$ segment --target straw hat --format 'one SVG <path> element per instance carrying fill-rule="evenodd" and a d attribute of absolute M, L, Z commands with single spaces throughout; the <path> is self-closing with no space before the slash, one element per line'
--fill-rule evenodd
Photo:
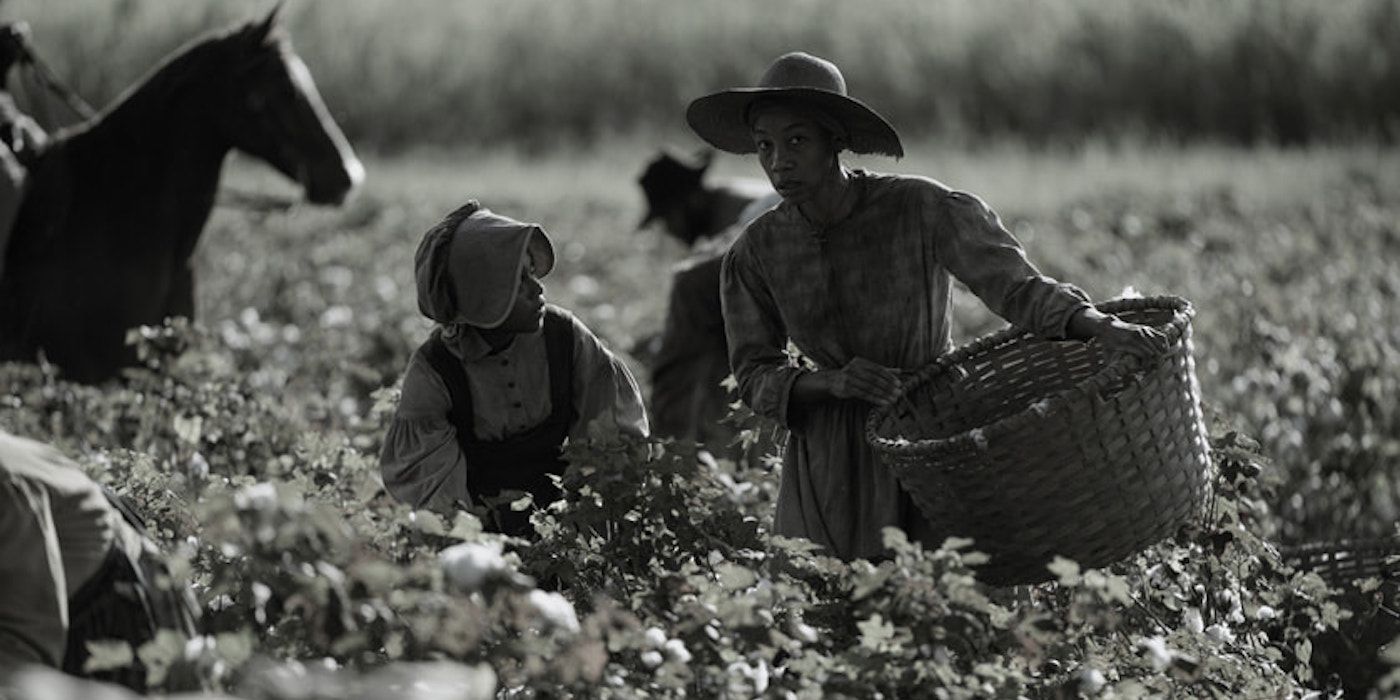
<path fill-rule="evenodd" d="M 792 52 L 779 57 L 769 66 L 756 87 L 736 88 L 721 91 L 693 100 L 687 111 L 687 121 L 696 134 L 715 147 L 730 153 L 746 154 L 755 152 L 749 121 L 749 110 L 755 101 L 765 98 L 779 98 L 814 107 L 844 126 L 846 147 L 854 153 L 863 154 L 873 153 L 901 157 L 903 150 L 898 134 L 882 116 L 861 102 L 848 96 L 845 79 L 834 63 L 803 52 Z"/>

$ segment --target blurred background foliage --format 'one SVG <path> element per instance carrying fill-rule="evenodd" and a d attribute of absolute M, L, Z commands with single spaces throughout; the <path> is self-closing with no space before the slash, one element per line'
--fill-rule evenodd
<path fill-rule="evenodd" d="M 414 144 L 517 144 L 530 148 L 583 144 L 621 133 L 684 134 L 683 109 L 692 97 L 724 87 L 752 83 L 774 55 L 800 48 L 831 59 L 843 68 L 855 94 L 884 113 L 908 136 L 968 141 L 1007 134 L 1037 145 L 1074 145 L 1091 138 L 1291 144 L 1369 138 L 1392 142 L 1400 135 L 1400 0 L 1167 0 L 1006 0 L 982 3 L 965 0 L 801 0 L 674 2 L 647 0 L 295 0 L 285 3 L 283 18 L 335 115 L 355 144 L 387 150 Z M 55 69 L 96 105 L 106 104 L 172 50 L 197 33 L 267 11 L 272 3 L 144 0 L 14 0 L 0 8 L 5 16 L 30 21 L 36 42 Z"/>

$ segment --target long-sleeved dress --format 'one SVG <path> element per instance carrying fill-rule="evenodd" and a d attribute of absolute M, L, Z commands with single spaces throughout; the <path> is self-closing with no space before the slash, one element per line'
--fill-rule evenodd
<path fill-rule="evenodd" d="M 1020 327 L 1046 337 L 1063 338 L 1069 320 L 1089 303 L 1081 290 L 1041 275 L 996 215 L 978 198 L 921 177 L 876 174 L 858 170 L 851 172 L 859 200 L 850 216 L 821 230 L 813 227 L 794 205 L 785 202 L 754 221 L 726 254 L 722 274 L 722 301 L 731 362 L 742 399 L 756 412 L 790 428 L 773 530 L 779 535 L 808 538 L 843 559 L 879 556 L 884 526 L 899 526 L 928 545 L 935 534 L 864 437 L 864 424 L 872 406 L 860 401 L 827 400 L 799 406 L 790 402 L 793 384 L 804 371 L 785 352 L 788 341 L 821 369 L 838 369 L 857 356 L 897 370 L 917 370 L 951 348 L 950 299 L 952 277 L 956 276 L 996 313 Z"/>
<path fill-rule="evenodd" d="M 449 414 L 453 402 L 446 384 L 419 350 L 411 357 L 404 377 L 400 403 L 385 437 L 381 455 L 381 471 L 387 490 L 397 499 L 419 507 L 448 511 L 473 499 L 466 486 L 471 465 L 462 450 Z M 463 325 L 447 343 L 449 351 L 462 363 L 475 406 L 472 430 L 478 439 L 497 440 L 526 431 L 552 415 L 545 336 L 542 331 L 517 336 L 505 349 L 494 353 L 477 332 Z M 569 432 L 570 439 L 588 438 L 594 430 L 644 436 L 650 431 L 637 384 L 624 364 L 578 319 L 569 314 L 572 326 L 574 410 L 578 417 Z"/>

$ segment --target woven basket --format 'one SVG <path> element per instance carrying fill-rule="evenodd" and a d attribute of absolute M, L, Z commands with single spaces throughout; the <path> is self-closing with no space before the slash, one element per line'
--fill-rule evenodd
<path fill-rule="evenodd" d="M 1100 303 L 1099 310 L 1164 331 L 1170 342 L 1167 352 L 1140 368 L 1127 356 L 1108 363 L 1099 343 L 1044 340 L 1009 327 L 944 355 L 912 376 L 895 403 L 871 412 L 866 436 L 926 516 L 946 534 L 973 538 L 973 547 L 991 556 L 978 571 L 979 579 L 997 585 L 1036 583 L 1053 577 L 1045 566 L 1056 554 L 1075 560 L 1083 567 L 1102 567 L 1131 555 L 1170 534 L 1199 513 L 1209 489 L 1209 450 L 1200 407 L 1190 335 L 1191 305 L 1178 297 L 1155 297 Z"/>
<path fill-rule="evenodd" d="M 1389 581 L 1400 579 L 1400 538 L 1389 537 L 1369 540 L 1347 540 L 1296 545 L 1281 548 L 1281 555 L 1286 563 L 1296 569 L 1315 572 L 1330 584 L 1336 586 L 1345 585 L 1357 579 L 1374 578 Z"/>

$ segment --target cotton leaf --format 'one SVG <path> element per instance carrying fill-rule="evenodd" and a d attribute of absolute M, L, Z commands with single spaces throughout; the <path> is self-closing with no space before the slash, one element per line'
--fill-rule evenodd
<path fill-rule="evenodd" d="M 534 499 L 532 495 L 526 492 L 523 496 L 515 500 L 510 503 L 510 508 L 512 511 L 519 512 L 529 509 L 534 503 Z"/>
<path fill-rule="evenodd" d="M 857 626 L 860 631 L 862 645 L 873 650 L 877 650 L 884 644 L 893 639 L 895 631 L 893 625 L 886 621 L 877 613 L 867 620 L 858 622 Z"/>
<path fill-rule="evenodd" d="M 480 519 L 470 513 L 463 511 L 458 511 L 454 518 L 451 531 L 447 535 L 453 538 L 464 541 L 476 541 L 484 531 Z"/>
<path fill-rule="evenodd" d="M 414 523 L 419 531 L 431 535 L 445 535 L 447 531 L 446 526 L 441 516 L 431 511 L 423 510 L 414 511 L 410 516 L 410 521 Z"/>
<path fill-rule="evenodd" d="M 90 655 L 83 665 L 83 672 L 88 673 L 123 668 L 131 664 L 135 658 L 132 648 L 128 642 L 119 640 L 86 641 L 86 646 Z"/>
<path fill-rule="evenodd" d="M 1313 649 L 1313 645 L 1310 639 L 1305 638 L 1295 645 L 1295 652 L 1300 663 L 1305 664 L 1310 663 Z"/>
<path fill-rule="evenodd" d="M 950 550 L 954 551 L 961 550 L 971 547 L 974 543 L 974 539 L 954 536 L 950 536 L 944 540 L 941 546 L 942 549 Z"/>
<path fill-rule="evenodd" d="M 255 641 L 250 633 L 245 630 L 238 632 L 219 633 L 215 638 L 215 647 L 220 657 L 233 667 L 239 667 L 252 657 L 255 649 Z"/>
<path fill-rule="evenodd" d="M 140 646 L 136 653 L 147 670 L 148 681 L 152 686 L 163 683 L 172 665 L 183 657 L 186 646 L 186 638 L 179 633 L 168 629 L 160 629 L 152 640 Z"/>
<path fill-rule="evenodd" d="M 717 569 L 718 581 L 725 590 L 732 591 L 741 591 L 753 585 L 757 579 L 756 575 L 750 570 L 741 566 L 726 563 L 721 565 Z"/>

